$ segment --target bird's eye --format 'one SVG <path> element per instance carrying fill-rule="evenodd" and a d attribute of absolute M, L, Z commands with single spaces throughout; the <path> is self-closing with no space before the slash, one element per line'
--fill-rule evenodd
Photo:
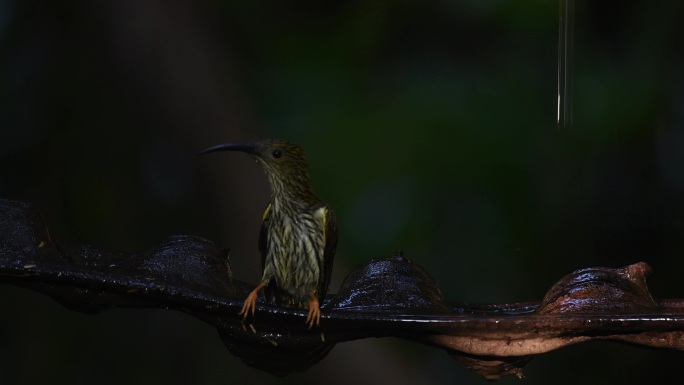
<path fill-rule="evenodd" d="M 282 151 L 283 150 L 277 149 L 272 152 L 272 156 L 277 159 L 278 158 L 282 157 L 283 154 Z"/>

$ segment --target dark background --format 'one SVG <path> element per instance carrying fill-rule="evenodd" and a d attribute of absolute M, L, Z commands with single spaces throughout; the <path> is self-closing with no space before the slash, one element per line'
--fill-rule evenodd
<path fill-rule="evenodd" d="M 308 151 L 315 191 L 336 209 L 342 232 L 330 291 L 335 293 L 345 275 L 358 263 L 401 250 L 432 273 L 447 300 L 494 303 L 539 300 L 555 281 L 572 270 L 590 266 L 621 266 L 644 260 L 655 268 L 649 282 L 654 297 L 684 297 L 684 69 L 684 3 L 668 0 L 577 3 L 575 26 L 574 126 L 559 130 L 555 122 L 558 21 L 558 3 L 554 1 L 192 1 L 0 1 L 0 198 L 31 201 L 43 212 L 55 239 L 124 252 L 145 251 L 171 234 L 201 235 L 231 249 L 235 276 L 252 283 L 260 276 L 256 245 L 260 216 L 269 195 L 263 171 L 249 157 L 235 153 L 196 157 L 198 150 L 222 142 L 280 137 L 297 142 Z M 484 384 L 485 380 L 460 368 L 442 351 L 394 339 L 376 339 L 339 344 L 323 362 L 304 373 L 278 378 L 244 365 L 224 348 L 213 328 L 183 314 L 161 310 L 115 310 L 87 316 L 63 308 L 44 296 L 8 285 L 0 289 L 0 384 L 224 384 L 313 383 Z M 526 370 L 525 384 L 627 384 L 681 382 L 684 378 L 683 354 L 610 343 L 588 343 L 562 349 L 533 359 Z M 509 377 L 502 384 L 521 382 Z"/>

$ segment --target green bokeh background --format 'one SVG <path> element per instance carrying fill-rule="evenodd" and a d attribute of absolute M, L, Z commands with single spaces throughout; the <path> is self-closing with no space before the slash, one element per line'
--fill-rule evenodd
<path fill-rule="evenodd" d="M 684 69 L 684 3 L 667 0 L 607 2 L 579 1 L 576 7 L 574 65 L 574 124 L 559 130 L 556 124 L 558 2 L 550 1 L 461 0 L 457 1 L 168 1 L 0 1 L 0 198 L 31 201 L 43 212 L 55 239 L 126 252 L 145 251 L 172 234 L 194 234 L 231 248 L 236 278 L 253 283 L 258 279 L 257 235 L 261 212 L 268 198 L 268 187 L 258 164 L 236 153 L 197 158 L 200 149 L 221 142 L 279 137 L 298 142 L 308 151 L 315 190 L 337 210 L 342 233 L 330 291 L 334 292 L 354 265 L 401 250 L 432 273 L 447 300 L 494 303 L 539 300 L 556 280 L 574 269 L 592 266 L 621 266 L 644 260 L 655 268 L 649 282 L 654 297 L 684 298 Z M 281 378 L 252 369 L 228 353 L 212 328 L 183 314 L 161 310 L 115 310 L 92 316 L 68 311 L 44 296 L 9 285 L 0 287 L 0 384 L 296 384 L 485 384 L 485 380 L 460 368 L 442 351 L 394 339 L 365 340 L 338 345 L 326 359 L 309 371 Z M 684 381 L 683 354 L 608 343 L 590 343 L 569 347 L 535 358 L 526 370 L 525 384 L 671 383 Z M 521 383 L 510 377 L 500 383 Z"/>

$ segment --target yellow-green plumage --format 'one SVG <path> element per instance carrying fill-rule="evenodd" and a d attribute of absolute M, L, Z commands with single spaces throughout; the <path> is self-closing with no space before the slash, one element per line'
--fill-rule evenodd
<path fill-rule="evenodd" d="M 309 308 L 309 316 L 306 320 L 310 327 L 319 323 L 320 314 L 319 305 L 326 293 L 330 278 L 337 241 L 337 226 L 334 211 L 313 193 L 310 182 L 305 154 L 299 146 L 283 140 L 266 140 L 253 144 L 234 143 L 211 147 L 203 152 L 221 151 L 225 150 L 251 153 L 262 165 L 271 185 L 271 199 L 262 217 L 263 221 L 259 239 L 263 273 L 260 285 L 249 295 L 241 312 L 246 317 L 250 310 L 254 312 L 256 293 L 264 287 L 267 301 L 281 305 L 302 308 Z"/>

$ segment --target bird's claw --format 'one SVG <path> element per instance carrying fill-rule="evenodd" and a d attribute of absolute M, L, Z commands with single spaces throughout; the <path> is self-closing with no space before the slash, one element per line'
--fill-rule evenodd
<path fill-rule="evenodd" d="M 243 321 L 246 320 L 247 316 L 251 313 L 253 317 L 255 312 L 256 302 L 256 294 L 253 292 L 248 295 L 243 304 L 242 308 L 238 315 L 242 316 Z"/>
<path fill-rule="evenodd" d="M 250 313 L 253 317 L 255 313 L 256 304 L 258 293 L 264 286 L 264 284 L 260 284 L 251 292 L 249 294 L 245 300 L 242 307 L 240 312 L 237 314 L 243 316 L 243 322 L 247 317 Z"/>
<path fill-rule="evenodd" d="M 320 315 L 321 317 L 319 302 L 314 293 L 311 293 L 311 298 L 309 302 L 309 308 L 307 317 L 306 322 L 308 329 L 312 328 L 314 324 L 319 327 L 320 325 Z"/>

